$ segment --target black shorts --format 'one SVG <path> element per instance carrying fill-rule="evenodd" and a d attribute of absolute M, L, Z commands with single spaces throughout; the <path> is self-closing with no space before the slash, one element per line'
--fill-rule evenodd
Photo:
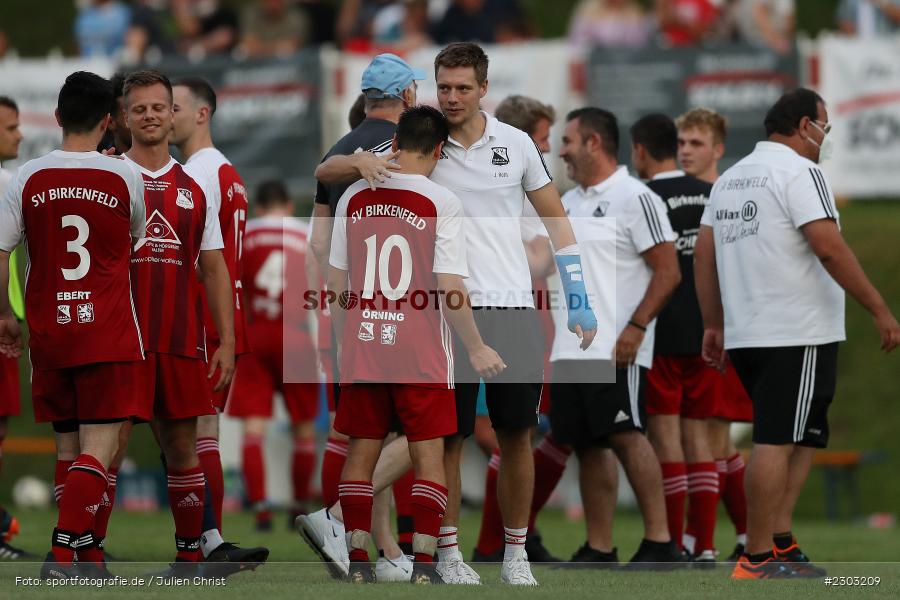
<path fill-rule="evenodd" d="M 631 430 L 644 431 L 646 420 L 645 394 L 647 369 L 634 364 L 625 369 L 616 369 L 612 361 L 598 360 L 562 360 L 553 362 L 552 379 L 550 391 L 551 402 L 550 413 L 554 440 L 577 448 L 609 447 L 609 435 Z"/>
<path fill-rule="evenodd" d="M 480 334 L 485 343 L 499 353 L 508 367 L 500 376 L 487 380 L 485 386 L 488 411 L 493 428 L 509 430 L 530 428 L 538 425 L 538 414 L 543 374 L 543 341 L 537 312 L 530 308 L 510 308 L 485 307 L 473 309 L 473 315 Z M 466 350 L 454 333 L 454 357 L 458 434 L 468 436 L 474 432 L 477 397 L 480 378 L 471 366 Z"/>
<path fill-rule="evenodd" d="M 742 382 L 753 402 L 753 443 L 778 445 L 793 444 L 818 448 L 826 448 L 829 436 L 827 412 L 835 394 L 838 343 L 824 345 L 763 348 L 746 348 L 730 350 L 729 355 Z"/>

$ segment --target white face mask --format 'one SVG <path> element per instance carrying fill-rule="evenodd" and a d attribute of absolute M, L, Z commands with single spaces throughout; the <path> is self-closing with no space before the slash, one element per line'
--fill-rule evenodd
<path fill-rule="evenodd" d="M 819 125 L 813 121 L 810 121 L 812 125 L 824 134 L 823 140 L 821 144 L 810 138 L 805 138 L 810 142 L 817 146 L 820 150 L 818 163 L 824 162 L 830 159 L 833 155 L 834 148 L 833 141 Z"/>

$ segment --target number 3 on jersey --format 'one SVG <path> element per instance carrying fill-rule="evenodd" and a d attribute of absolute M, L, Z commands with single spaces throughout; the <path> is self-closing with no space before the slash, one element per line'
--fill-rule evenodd
<path fill-rule="evenodd" d="M 78 265 L 73 269 L 61 268 L 63 277 L 68 281 L 72 281 L 82 279 L 88 273 L 91 263 L 91 257 L 89 252 L 84 246 L 89 236 L 90 231 L 87 221 L 82 217 L 78 215 L 63 215 L 61 222 L 62 228 L 71 227 L 75 228 L 77 232 L 76 239 L 66 242 L 66 251 L 77 255 L 79 260 Z"/>
<path fill-rule="evenodd" d="M 363 286 L 362 297 L 368 299 L 374 298 L 375 272 L 377 266 L 380 290 L 388 300 L 395 301 L 403 297 L 408 291 L 412 276 L 412 259 L 409 243 L 402 235 L 392 234 L 385 240 L 376 259 L 377 236 L 373 235 L 365 239 L 366 249 L 366 262 Z M 401 263 L 401 269 L 400 278 L 396 287 L 391 287 L 389 269 L 391 255 L 395 247 L 400 251 Z"/>

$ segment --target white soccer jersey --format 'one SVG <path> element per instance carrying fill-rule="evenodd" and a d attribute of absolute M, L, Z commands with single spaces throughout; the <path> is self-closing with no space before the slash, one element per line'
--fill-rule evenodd
<path fill-rule="evenodd" d="M 0 167 L 0 198 L 2 198 L 5 191 L 8 186 L 13 179 L 13 175 L 11 172 Z"/>
<path fill-rule="evenodd" d="M 521 219 L 527 199 L 525 193 L 540 189 L 552 181 L 540 152 L 527 134 L 482 112 L 487 120 L 484 136 L 467 149 L 451 137 L 444 147 L 442 155 L 430 179 L 452 191 L 460 199 L 467 218 L 466 239 L 470 277 L 466 282 L 473 306 L 533 307 L 531 278 L 522 241 Z"/>
<path fill-rule="evenodd" d="M 597 334 L 588 350 L 580 350 L 578 337 L 569 335 L 555 336 L 550 360 L 610 360 L 616 340 L 645 295 L 653 273 L 641 254 L 658 244 L 675 241 L 676 237 L 669 222 L 663 201 L 643 183 L 629 175 L 626 167 L 620 166 L 611 177 L 590 188 L 577 187 L 566 193 L 561 199 L 579 243 L 586 287 L 598 322 Z M 648 368 L 652 365 L 655 320 L 649 323 L 636 359 L 638 365 Z M 556 331 L 564 331 L 567 327 L 567 310 L 562 302 L 554 302 L 553 314 Z M 565 297 L 560 283 L 559 298 Z"/>
<path fill-rule="evenodd" d="M 785 145 L 771 142 L 759 142 L 753 152 L 724 173 L 715 184 L 701 223 L 713 227 L 717 267 L 724 310 L 726 349 L 739 348 L 819 345 L 844 340 L 844 294 L 813 252 L 801 230 L 803 225 L 818 219 L 839 219 L 832 192 L 818 166 Z"/>

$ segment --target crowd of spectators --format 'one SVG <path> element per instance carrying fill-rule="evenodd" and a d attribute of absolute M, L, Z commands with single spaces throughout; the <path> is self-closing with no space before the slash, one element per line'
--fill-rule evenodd
<path fill-rule="evenodd" d="M 73 30 L 82 56 L 116 56 L 132 62 L 157 60 L 167 55 L 180 54 L 195 59 L 217 54 L 251 57 L 284 56 L 302 48 L 332 42 L 347 50 L 408 52 L 426 45 L 468 40 L 484 43 L 501 43 L 531 40 L 541 33 L 522 8 L 520 0 L 75 0 L 79 8 Z M 595 47 L 612 48 L 672 47 L 740 41 L 781 53 L 789 53 L 795 41 L 795 0 L 578 0 L 571 14 L 568 37 L 574 48 L 585 50 Z M 900 0 L 840 0 L 835 18 L 839 30 L 851 35 L 866 36 L 900 32 Z M 0 31 L 0 57 L 7 44 Z"/>

